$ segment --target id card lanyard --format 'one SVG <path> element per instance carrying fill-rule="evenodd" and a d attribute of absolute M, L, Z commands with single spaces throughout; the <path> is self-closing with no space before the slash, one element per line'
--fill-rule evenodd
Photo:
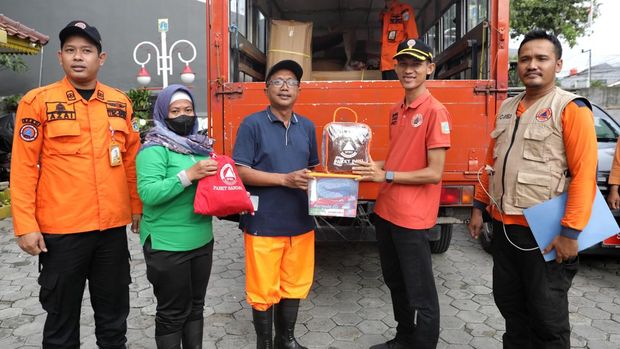
<path fill-rule="evenodd" d="M 122 163 L 121 153 L 120 146 L 115 139 L 115 131 L 111 126 L 109 127 L 111 134 L 111 141 L 109 149 L 109 153 L 110 165 L 113 167 L 120 166 Z"/>

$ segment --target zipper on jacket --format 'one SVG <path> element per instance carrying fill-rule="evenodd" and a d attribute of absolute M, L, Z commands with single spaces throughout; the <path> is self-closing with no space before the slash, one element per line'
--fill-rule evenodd
<path fill-rule="evenodd" d="M 507 162 L 507 160 L 516 137 L 516 133 L 519 125 L 520 117 L 516 117 L 515 120 L 515 124 L 513 132 L 511 139 L 511 142 L 507 150 L 504 160 L 502 168 L 502 193 L 500 199 L 500 208 L 501 212 L 504 212 L 503 202 L 503 198 L 505 193 L 505 177 Z"/>

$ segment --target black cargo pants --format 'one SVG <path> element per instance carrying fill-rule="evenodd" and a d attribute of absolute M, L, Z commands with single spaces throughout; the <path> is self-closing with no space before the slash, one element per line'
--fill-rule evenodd
<path fill-rule="evenodd" d="M 503 337 L 503 348 L 529 349 L 570 348 L 570 331 L 568 301 L 567 294 L 578 268 L 578 258 L 572 261 L 559 264 L 554 261 L 545 262 L 540 250 L 522 251 L 512 246 L 505 236 L 502 223 L 494 220 L 492 247 L 494 265 L 493 270 L 493 289 L 495 302 L 506 322 L 506 331 Z M 525 249 L 538 246 L 529 227 L 517 225 L 506 225 L 506 233 L 514 244 Z"/>
<path fill-rule="evenodd" d="M 129 292 L 130 276 L 126 226 L 106 230 L 72 234 L 43 234 L 48 252 L 39 254 L 40 269 L 39 282 L 41 288 L 39 297 L 43 308 L 47 313 L 43 334 L 43 349 L 80 348 L 80 317 L 83 294 L 86 279 L 89 285 L 90 300 L 94 313 L 97 344 L 100 348 L 125 348 L 127 327 L 126 320 L 129 310 Z"/>
<path fill-rule="evenodd" d="M 439 335 L 440 313 L 438 298 L 433 274 L 430 247 L 428 241 L 426 230 L 414 230 L 398 226 L 376 215 L 375 226 L 384 281 L 390 290 L 395 319 L 398 324 L 397 329 L 396 340 L 406 347 L 420 349 L 433 349 L 437 346 Z"/>

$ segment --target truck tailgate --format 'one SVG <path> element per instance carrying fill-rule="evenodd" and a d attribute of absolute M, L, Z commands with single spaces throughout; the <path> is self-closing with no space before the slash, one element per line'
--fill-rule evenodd
<path fill-rule="evenodd" d="M 433 96 L 443 103 L 450 112 L 452 124 L 452 145 L 447 155 L 443 180 L 445 185 L 454 184 L 472 184 L 476 179 L 476 173 L 483 164 L 490 131 L 491 122 L 496 110 L 496 98 L 494 93 L 485 93 L 485 86 L 495 86 L 494 81 L 468 80 L 437 80 L 428 82 L 428 86 Z M 389 108 L 404 97 L 404 93 L 398 81 L 319 81 L 321 82 L 302 82 L 300 94 L 295 106 L 295 112 L 312 119 L 317 128 L 317 139 L 320 145 L 323 126 L 332 120 L 335 109 L 344 106 L 355 110 L 359 117 L 358 121 L 368 124 L 373 132 L 371 147 L 372 158 L 376 160 L 384 159 L 388 151 L 389 139 Z M 210 121 L 218 150 L 231 155 L 238 127 L 245 116 L 265 108 L 269 104 L 264 90 L 266 85 L 262 83 L 228 83 L 223 86 L 223 93 L 216 93 L 220 98 L 224 98 L 222 114 L 216 112 Z M 376 199 L 378 185 L 364 182 L 360 189 L 360 199 Z M 350 112 L 343 110 L 338 113 L 338 121 L 352 121 L 354 117 Z M 483 92 L 475 92 L 476 88 Z"/>

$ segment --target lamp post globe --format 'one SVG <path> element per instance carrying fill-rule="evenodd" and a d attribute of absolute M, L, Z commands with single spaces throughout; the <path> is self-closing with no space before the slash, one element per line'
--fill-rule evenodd
<path fill-rule="evenodd" d="M 137 77 L 137 81 L 140 85 L 144 87 L 148 85 L 151 81 L 151 77 L 150 75 L 144 66 L 139 70 Z"/>
<path fill-rule="evenodd" d="M 193 83 L 195 79 L 195 75 L 189 66 L 190 65 L 186 65 L 182 73 L 180 74 L 181 80 L 185 85 L 189 85 Z"/>

